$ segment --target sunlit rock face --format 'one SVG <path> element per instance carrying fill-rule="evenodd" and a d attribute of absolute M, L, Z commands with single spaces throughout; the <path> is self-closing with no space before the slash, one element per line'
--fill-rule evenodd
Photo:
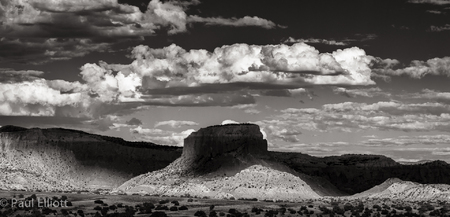
<path fill-rule="evenodd" d="M 264 139 L 262 134 L 258 125 L 250 124 L 230 124 L 226 125 L 220 125 L 203 128 L 185 138 L 183 152 L 182 156 L 186 158 L 200 159 L 201 158 L 214 158 L 214 157 L 222 154 L 231 153 L 236 156 L 237 155 L 243 156 L 248 155 L 262 155 L 267 153 L 267 141 Z"/>

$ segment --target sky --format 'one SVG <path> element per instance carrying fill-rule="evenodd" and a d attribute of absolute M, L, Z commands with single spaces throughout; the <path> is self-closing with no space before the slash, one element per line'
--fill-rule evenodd
<path fill-rule="evenodd" d="M 300 152 L 316 156 L 351 154 L 382 154 L 398 161 L 443 160 L 450 162 L 450 25 L 450 0 L 293 0 L 279 1 L 195 0 L 191 1 L 171 0 L 0 0 L 0 126 L 9 125 L 46 128 L 57 127 L 76 129 L 98 134 L 119 137 L 133 141 L 147 141 L 163 145 L 182 146 L 184 137 L 203 127 L 229 123 L 254 123 L 259 125 L 272 151 Z"/>

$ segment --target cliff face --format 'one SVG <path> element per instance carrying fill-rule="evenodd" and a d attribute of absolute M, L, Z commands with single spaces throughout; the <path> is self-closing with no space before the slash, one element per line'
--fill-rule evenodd
<path fill-rule="evenodd" d="M 29 129 L 13 130 L 9 127 L 5 129 L 0 129 L 0 188 L 9 189 L 43 190 L 47 191 L 58 190 L 90 190 L 99 188 L 106 189 L 114 188 L 129 179 L 137 175 L 163 168 L 181 155 L 181 148 L 159 146 L 149 143 L 127 142 L 121 139 L 90 134 L 79 131 L 60 129 Z"/>
<path fill-rule="evenodd" d="M 422 164 L 412 165 L 402 165 L 387 157 L 378 155 L 348 155 L 319 158 L 299 153 L 287 153 L 271 152 L 270 154 L 279 161 L 284 163 L 296 171 L 302 173 L 323 178 L 329 181 L 340 190 L 349 194 L 353 194 L 362 192 L 382 183 L 389 178 L 399 178 L 403 180 L 416 182 L 424 184 L 450 184 L 450 165 L 441 161 L 436 161 Z"/>
<path fill-rule="evenodd" d="M 264 139 L 262 134 L 258 125 L 250 124 L 228 124 L 230 125 L 217 126 L 213 126 L 201 129 L 196 132 L 194 132 L 184 140 L 183 157 L 192 159 L 213 158 L 219 155 L 230 153 L 243 156 L 251 154 L 252 155 L 259 155 L 267 153 L 267 141 Z"/>

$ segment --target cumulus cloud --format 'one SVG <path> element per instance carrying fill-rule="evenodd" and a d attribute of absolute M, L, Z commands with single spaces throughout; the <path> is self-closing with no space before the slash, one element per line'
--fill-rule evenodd
<path fill-rule="evenodd" d="M 341 46 L 347 46 L 348 44 L 348 43 L 340 41 L 323 39 L 312 38 L 304 39 L 296 39 L 292 37 L 290 37 L 283 42 L 285 43 L 297 43 L 301 42 L 305 43 L 320 44 L 334 45 Z"/>
<path fill-rule="evenodd" d="M 58 107 L 61 108 L 65 106 L 82 107 L 86 106 L 88 103 L 85 97 L 82 93 L 70 93 L 64 94 L 59 91 L 49 87 L 44 79 L 39 79 L 39 80 L 20 82 L 21 83 L 4 83 L 0 85 L 0 115 L 9 115 L 18 116 L 22 115 L 27 116 L 54 116 Z"/>
<path fill-rule="evenodd" d="M 36 65 L 58 60 L 67 60 L 76 57 L 81 57 L 93 52 L 104 52 L 109 50 L 111 43 L 107 42 L 98 42 L 91 39 L 83 38 L 82 39 L 76 38 L 25 38 L 13 38 L 3 38 L 0 41 L 0 60 L 7 62 L 23 63 Z"/>
<path fill-rule="evenodd" d="M 405 75 L 417 79 L 419 79 L 427 75 L 434 75 L 445 76 L 450 77 L 450 57 L 445 57 L 441 58 L 435 58 L 424 61 L 415 60 L 411 62 L 409 66 L 404 68 L 393 69 L 392 67 L 396 66 L 398 62 L 394 60 L 390 61 L 391 63 L 382 68 L 378 68 L 374 67 L 373 72 L 374 76 L 381 75 L 394 76 L 398 76 Z M 379 60 L 375 60 L 375 62 L 380 62 Z"/>
<path fill-rule="evenodd" d="M 332 53 L 320 53 L 315 48 L 303 43 L 298 43 L 291 46 L 283 45 L 269 45 L 261 46 L 257 45 L 237 44 L 224 46 L 217 48 L 212 53 L 205 50 L 193 50 L 187 51 L 175 45 L 159 49 L 154 49 L 143 45 L 133 48 L 132 55 L 136 60 L 129 66 L 129 70 L 139 75 L 143 80 L 142 88 L 154 93 L 159 89 L 172 90 L 178 88 L 188 87 L 192 88 L 205 86 L 212 84 L 225 88 L 236 87 L 238 86 L 226 86 L 222 84 L 262 84 L 271 85 L 279 89 L 285 88 L 294 89 L 309 85 L 324 85 L 335 84 L 358 85 L 369 85 L 375 83 L 370 78 L 371 71 L 369 65 L 372 58 L 365 54 L 364 50 L 355 47 L 336 51 Z M 209 86 L 203 89 L 212 88 Z"/>
<path fill-rule="evenodd" d="M 450 135 L 441 134 L 439 135 L 431 135 L 409 136 L 401 136 L 394 138 L 372 138 L 362 142 L 362 145 L 368 146 L 383 147 L 389 146 L 393 147 L 400 146 L 411 146 L 420 145 L 433 146 L 439 144 L 448 144 L 450 141 Z"/>
<path fill-rule="evenodd" d="M 182 33 L 187 31 L 187 24 L 191 22 L 201 22 L 211 25 L 256 26 L 264 28 L 272 28 L 277 25 L 271 21 L 262 18 L 246 16 L 242 18 L 225 18 L 217 17 L 204 18 L 194 15 L 188 16 L 186 12 L 190 5 L 196 4 L 200 1 L 184 2 L 152 0 L 148 3 L 147 9 L 143 12 L 137 7 L 127 4 L 120 3 L 116 0 L 106 0 L 92 1 L 84 0 L 76 1 L 13 0 L 0 2 L 0 33 L 3 37 L 0 41 L 0 60 L 24 63 L 41 64 L 51 61 L 68 59 L 87 55 L 88 53 L 110 51 L 113 44 L 123 42 L 130 39 L 141 40 L 146 36 L 156 35 L 156 31 L 164 31 L 170 34 Z M 112 36 L 115 40 L 111 41 Z"/>
<path fill-rule="evenodd" d="M 259 122 L 264 128 L 268 134 L 283 141 L 295 142 L 297 137 L 289 135 L 299 135 L 299 131 L 304 130 L 314 132 L 356 132 L 365 130 L 412 131 L 426 132 L 431 131 L 450 132 L 450 106 L 446 104 L 436 103 L 421 103 L 411 104 L 391 101 L 389 102 L 379 102 L 370 104 L 364 103 L 349 102 L 323 105 L 321 108 L 290 108 L 282 110 L 280 114 Z"/>
<path fill-rule="evenodd" d="M 224 120 L 221 124 L 221 125 L 234 124 L 238 124 L 240 123 L 233 120 Z"/>
<path fill-rule="evenodd" d="M 272 29 L 277 27 L 277 25 L 273 22 L 272 21 L 261 18 L 255 16 L 251 17 L 252 16 L 246 16 L 242 18 L 225 18 L 217 17 L 211 18 L 213 17 L 206 18 L 200 17 L 196 15 L 192 15 L 188 17 L 188 22 L 195 23 L 203 23 L 207 25 L 212 25 L 233 26 L 257 26 L 268 29 Z"/>
<path fill-rule="evenodd" d="M 191 129 L 180 132 L 171 131 L 158 129 L 152 129 L 142 128 L 141 126 L 137 126 L 139 127 L 129 129 L 131 133 L 132 132 L 135 140 L 142 140 L 151 142 L 162 145 L 177 146 L 183 146 L 184 142 L 184 139 L 188 136 L 193 132 L 195 132 L 195 130 Z"/>
<path fill-rule="evenodd" d="M 402 94 L 401 97 L 407 98 L 418 99 L 429 101 L 431 100 L 443 103 L 450 103 L 450 92 L 441 92 L 429 89 L 423 89 L 421 92 L 415 93 Z"/>
<path fill-rule="evenodd" d="M 16 70 L 9 68 L 0 68 L 0 83 L 15 83 L 25 81 L 32 81 L 40 78 L 44 73 L 45 72 L 33 70 Z"/>
<path fill-rule="evenodd" d="M 194 126 L 198 125 L 198 123 L 191 121 L 184 121 L 170 120 L 168 121 L 164 121 L 156 123 L 154 127 L 169 126 L 173 128 L 178 128 L 186 126 Z"/>
<path fill-rule="evenodd" d="M 435 25 L 430 26 L 430 31 L 435 32 L 447 31 L 450 30 L 450 24 L 447 24 L 443 26 L 433 26 Z"/>
<path fill-rule="evenodd" d="M 392 95 L 391 94 L 382 90 L 378 87 L 369 88 L 353 89 L 349 89 L 341 87 L 335 87 L 337 88 L 333 88 L 333 92 L 337 94 L 340 94 L 350 98 L 357 97 L 371 97 L 369 98 L 380 96 L 388 98 Z"/>
<path fill-rule="evenodd" d="M 448 0 L 411 0 L 407 1 L 410 3 L 421 4 L 428 4 L 443 5 L 450 4 L 450 1 Z"/>

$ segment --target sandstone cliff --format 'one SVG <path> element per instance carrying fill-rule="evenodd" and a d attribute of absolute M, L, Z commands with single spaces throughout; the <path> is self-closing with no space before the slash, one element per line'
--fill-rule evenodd
<path fill-rule="evenodd" d="M 42 190 L 48 191 L 59 190 L 76 190 L 109 189 L 116 187 L 131 178 L 140 174 L 163 168 L 181 155 L 181 148 L 159 146 L 151 143 L 133 142 L 127 142 L 121 139 L 90 134 L 79 131 L 63 129 L 28 129 L 9 126 L 0 128 L 0 188 L 9 189 Z"/>
<path fill-rule="evenodd" d="M 237 172 L 246 167 L 256 163 L 260 163 L 261 159 L 265 159 L 267 152 L 267 143 L 262 134 L 258 125 L 250 124 L 229 124 L 227 125 L 222 125 L 206 127 L 190 134 L 184 141 L 182 159 L 189 168 L 190 172 L 198 174 L 204 174 L 216 171 L 221 168 L 224 169 L 237 170 Z"/>
<path fill-rule="evenodd" d="M 204 128 L 186 137 L 182 156 L 165 168 L 161 170 L 141 175 L 128 181 L 115 190 L 119 192 L 181 196 L 188 194 L 192 196 L 206 196 L 216 198 L 250 198 L 267 199 L 296 200 L 310 198 L 320 198 L 324 192 L 336 194 L 338 191 L 330 184 L 306 175 L 297 173 L 285 165 L 278 162 L 267 155 L 267 142 L 260 131 L 259 126 L 251 124 L 231 124 Z"/>
<path fill-rule="evenodd" d="M 250 124 L 227 124 L 229 125 L 217 126 L 212 126 L 198 130 L 187 137 L 184 141 L 183 155 L 184 157 L 197 159 L 204 158 L 213 158 L 218 155 L 231 152 L 235 153 L 237 155 L 244 155 L 253 154 L 255 155 L 267 153 L 267 141 L 264 139 L 262 134 L 258 125 Z"/>

